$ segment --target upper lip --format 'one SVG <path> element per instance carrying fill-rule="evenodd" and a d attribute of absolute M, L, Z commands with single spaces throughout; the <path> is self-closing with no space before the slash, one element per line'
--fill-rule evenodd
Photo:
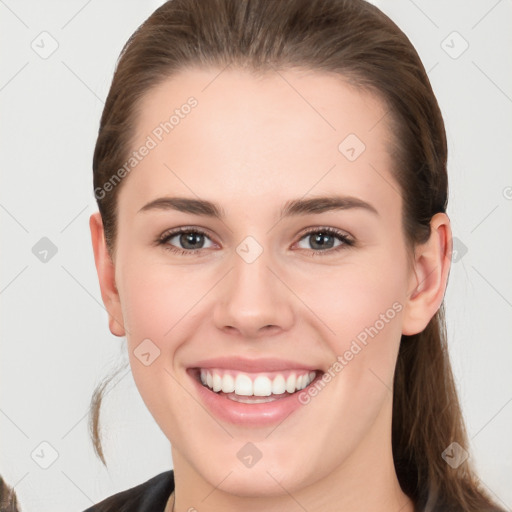
<path fill-rule="evenodd" d="M 264 372 L 284 370 L 318 370 L 318 367 L 290 360 L 271 358 L 267 358 L 249 359 L 241 357 L 235 357 L 221 357 L 202 360 L 195 363 L 191 368 L 216 368 L 229 369 L 250 372 Z"/>

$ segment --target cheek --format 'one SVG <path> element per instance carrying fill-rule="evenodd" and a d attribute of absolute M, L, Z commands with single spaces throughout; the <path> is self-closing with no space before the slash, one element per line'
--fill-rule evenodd
<path fill-rule="evenodd" d="M 340 283 L 336 290 L 331 290 L 331 299 L 323 310 L 332 325 L 332 329 L 335 333 L 335 342 L 338 352 L 349 349 L 349 344 L 356 339 L 363 347 L 371 339 L 379 339 L 381 343 L 389 344 L 394 342 L 396 334 L 400 332 L 400 313 L 403 308 L 402 288 L 392 283 L 384 284 L 373 278 L 369 271 L 359 274 L 353 273 Z"/>
<path fill-rule="evenodd" d="M 190 397 L 181 384 L 176 369 L 180 347 L 190 339 L 194 332 L 191 323 L 196 310 L 193 306 L 207 290 L 202 291 L 192 284 L 183 273 L 169 267 L 156 267 L 140 262 L 131 267 L 122 277 L 123 286 L 120 294 L 123 307 L 123 318 L 128 328 L 126 335 L 131 369 L 136 386 L 144 403 L 164 433 L 174 439 L 187 436 L 187 429 L 193 428 L 186 414 L 180 421 L 176 421 L 176 412 L 190 410 Z"/>
<path fill-rule="evenodd" d="M 194 306 L 209 288 L 202 290 L 197 286 L 206 286 L 204 280 L 197 279 L 191 280 L 187 273 L 176 268 L 165 266 L 152 266 L 150 262 L 135 259 L 124 266 L 119 274 L 119 281 L 122 285 L 119 290 L 121 299 L 123 318 L 127 332 L 128 350 L 134 378 L 146 403 L 162 393 L 154 393 L 155 387 L 160 389 L 164 380 L 167 387 L 171 378 L 167 372 L 173 373 L 174 355 L 180 344 L 184 343 L 193 331 L 189 326 L 195 311 Z M 183 331 L 188 325 L 188 333 Z"/>
<path fill-rule="evenodd" d="M 199 269 L 185 266 L 167 265 L 160 263 L 155 263 L 149 258 L 135 256 L 125 263 L 119 272 L 118 279 L 122 286 L 119 290 L 123 311 L 123 319 L 129 333 L 127 337 L 130 344 L 135 348 L 136 343 L 142 339 L 147 338 L 154 339 L 160 346 L 161 350 L 169 350 L 172 346 L 172 340 L 176 338 L 173 334 L 183 320 L 190 323 L 190 318 L 196 313 L 195 307 L 205 295 L 211 285 L 207 274 Z"/>
<path fill-rule="evenodd" d="M 331 354 L 331 365 L 338 361 L 334 374 L 344 374 L 343 380 L 351 384 L 340 386 L 341 394 L 350 389 L 352 393 L 371 394 L 379 389 L 385 391 L 386 386 L 392 387 L 396 358 L 402 333 L 401 320 L 405 303 L 407 278 L 405 254 L 397 254 L 390 251 L 382 251 L 378 258 L 373 253 L 366 262 L 362 259 L 357 262 L 332 268 L 322 276 L 316 275 L 314 280 L 310 277 L 303 288 L 301 295 L 307 298 L 307 304 L 320 318 L 325 341 L 329 346 Z M 353 401 L 355 397 L 346 397 L 347 401 Z"/>
<path fill-rule="evenodd" d="M 315 283 L 311 278 L 303 292 L 308 298 L 308 304 L 321 320 L 316 324 L 322 328 L 324 342 L 329 346 L 330 359 L 328 372 L 330 379 L 326 378 L 325 391 L 321 390 L 317 396 L 304 397 L 305 402 L 312 400 L 320 410 L 330 410 L 331 421 L 316 427 L 318 436 L 328 439 L 337 437 L 348 442 L 340 449 L 347 450 L 374 424 L 383 406 L 392 396 L 393 380 L 398 350 L 401 337 L 401 323 L 405 280 L 401 272 L 392 272 L 393 266 L 403 264 L 395 259 L 382 257 L 378 266 L 364 265 L 347 265 L 330 272 L 329 277 Z M 325 282 L 325 286 L 319 286 L 319 282 Z"/>
<path fill-rule="evenodd" d="M 356 338 L 364 343 L 369 328 L 376 337 L 374 326 L 385 339 L 389 333 L 400 332 L 400 313 L 404 306 L 407 280 L 405 256 L 378 251 L 380 254 L 376 256 L 375 251 L 364 258 L 340 263 L 339 266 L 316 270 L 313 277 L 304 275 L 301 295 L 307 298 L 307 305 L 318 314 L 329 331 L 333 346 L 340 350 L 348 349 L 347 343 Z"/>

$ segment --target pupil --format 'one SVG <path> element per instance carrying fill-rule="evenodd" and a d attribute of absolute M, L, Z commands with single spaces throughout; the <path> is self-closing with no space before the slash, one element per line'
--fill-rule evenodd
<path fill-rule="evenodd" d="M 187 234 L 182 234 L 180 237 L 180 242 L 182 246 L 183 247 L 189 249 L 196 249 L 199 248 L 194 246 L 194 242 L 196 244 L 202 241 L 203 235 L 200 233 L 185 233 Z"/>
<path fill-rule="evenodd" d="M 313 244 L 312 242 L 311 246 L 315 249 L 319 248 L 321 249 L 330 248 L 332 247 L 332 243 L 328 244 L 328 240 L 331 239 L 331 243 L 333 240 L 332 241 L 333 236 L 327 233 L 323 233 L 319 232 L 319 233 L 312 235 Z M 316 245 L 317 247 L 314 246 Z"/>

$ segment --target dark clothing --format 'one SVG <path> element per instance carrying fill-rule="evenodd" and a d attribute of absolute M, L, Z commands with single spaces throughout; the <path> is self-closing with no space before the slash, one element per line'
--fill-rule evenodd
<path fill-rule="evenodd" d="M 171 493 L 174 489 L 174 474 L 172 470 L 160 474 L 139 485 L 111 496 L 84 511 L 85 512 L 164 512 L 165 507 Z"/>

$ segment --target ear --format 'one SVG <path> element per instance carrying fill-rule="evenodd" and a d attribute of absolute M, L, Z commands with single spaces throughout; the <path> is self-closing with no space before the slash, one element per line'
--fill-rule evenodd
<path fill-rule="evenodd" d="M 444 297 L 451 263 L 452 239 L 449 217 L 444 213 L 438 213 L 432 217 L 430 224 L 431 228 L 431 234 L 428 241 L 418 246 L 415 251 L 413 271 L 409 283 L 409 295 L 406 301 L 403 318 L 402 333 L 406 335 L 416 334 L 424 330 L 428 323 L 440 307 Z"/>
<path fill-rule="evenodd" d="M 115 282 L 115 267 L 111 257 L 107 249 L 104 233 L 103 225 L 100 213 L 97 212 L 91 215 L 89 223 L 96 267 L 101 291 L 102 299 L 109 316 L 109 326 L 111 333 L 117 336 L 125 336 L 125 331 L 119 294 Z"/>

